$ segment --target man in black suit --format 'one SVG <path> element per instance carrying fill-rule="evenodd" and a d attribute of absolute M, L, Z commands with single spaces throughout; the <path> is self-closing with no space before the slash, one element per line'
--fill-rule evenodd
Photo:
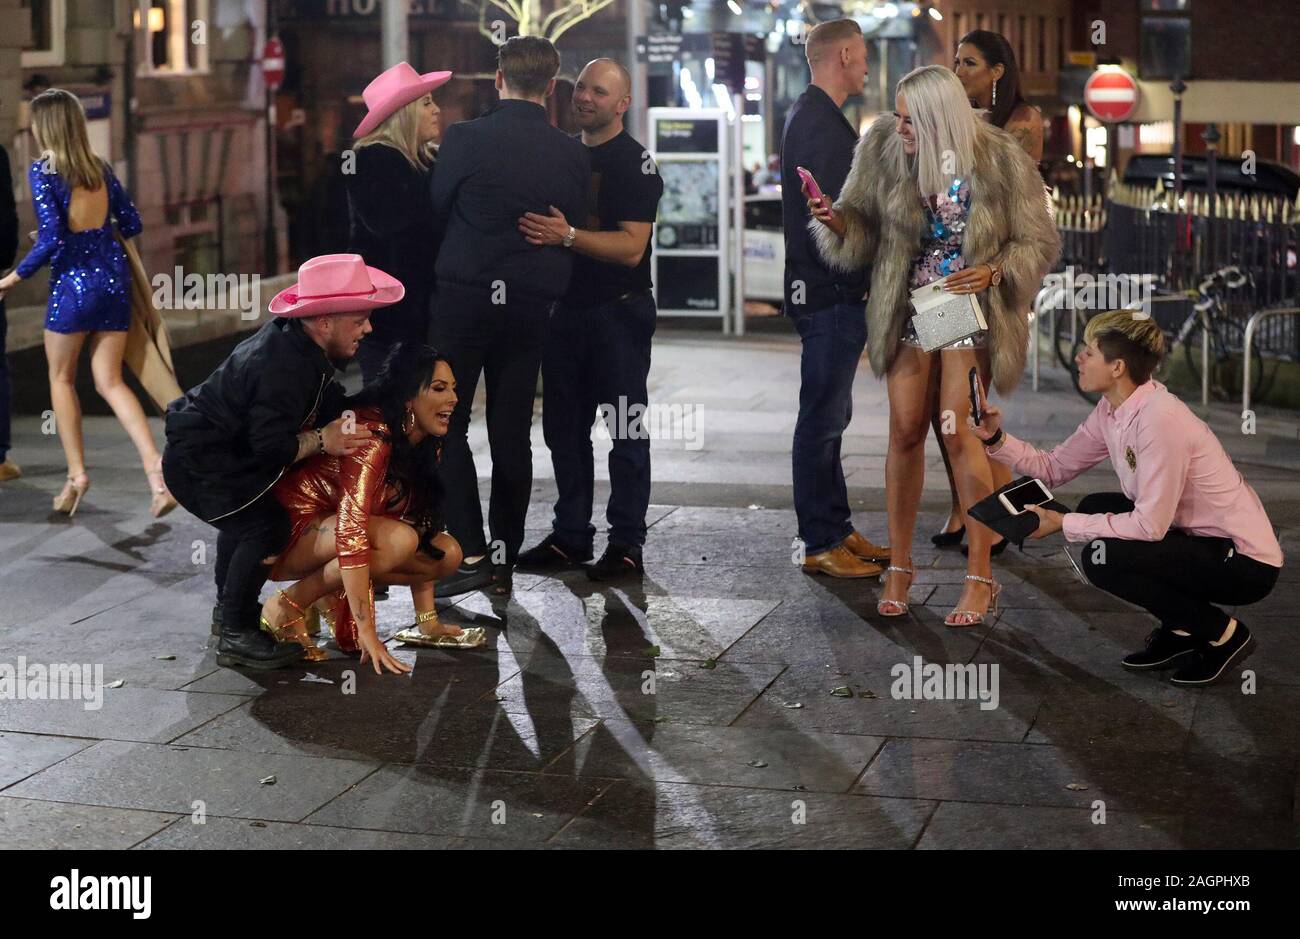
<path fill-rule="evenodd" d="M 532 481 L 530 428 L 537 380 L 551 311 L 568 286 L 573 262 L 571 247 L 576 231 L 570 228 L 565 245 L 531 245 L 519 231 L 518 220 L 528 212 L 548 214 L 553 206 L 570 219 L 584 219 L 590 162 L 584 145 L 550 125 L 544 103 L 553 91 L 561 60 L 552 43 L 539 37 L 517 35 L 499 47 L 496 84 L 501 100 L 483 117 L 446 128 L 431 186 L 434 216 L 442 232 L 436 271 L 439 290 L 430 339 L 453 367 L 459 397 L 440 464 L 448 528 L 461 544 L 466 559 L 459 572 L 439 584 L 440 595 L 452 595 L 486 587 L 501 595 L 510 593 L 513 566 L 521 546 Z M 490 546 L 484 537 L 475 465 L 467 440 L 472 402 L 481 373 L 486 381 L 488 438 L 493 462 L 489 512 Z"/>
<path fill-rule="evenodd" d="M 7 323 L 4 299 L 0 296 L 0 483 L 21 476 L 21 469 L 7 457 L 11 443 L 10 400 L 11 388 L 5 347 L 6 341 Z M 18 245 L 18 221 L 13 193 L 9 159 L 6 151 L 0 146 L 0 269 L 7 270 L 13 265 Z"/>

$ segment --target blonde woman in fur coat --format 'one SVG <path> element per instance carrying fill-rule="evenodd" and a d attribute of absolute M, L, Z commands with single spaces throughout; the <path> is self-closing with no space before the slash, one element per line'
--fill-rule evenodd
<path fill-rule="evenodd" d="M 969 413 L 968 371 L 978 365 L 1004 396 L 1017 386 L 1026 362 L 1030 302 L 1060 251 L 1059 235 L 1043 207 L 1043 188 L 1032 161 L 1011 135 L 978 119 L 957 77 L 939 65 L 911 71 L 897 85 L 896 112 L 878 117 L 858 144 L 849 176 L 831 213 L 816 200 L 809 200 L 812 233 L 827 264 L 848 272 L 873 264 L 867 312 L 869 361 L 875 373 L 886 377 L 891 414 L 886 473 L 889 533 L 894 563 L 888 568 L 877 612 L 888 617 L 908 613 L 907 591 L 912 579 L 911 548 L 924 478 L 924 447 L 934 395 L 941 410 L 954 413 L 948 447 L 964 512 L 993 491 L 989 462 L 965 421 Z M 910 291 L 948 275 L 947 290 L 976 295 L 988 323 L 988 330 L 929 353 L 922 352 L 911 324 Z M 977 626 L 996 609 L 997 583 L 992 579 L 989 553 L 994 533 L 971 521 L 966 585 L 954 611 L 944 620 L 948 626 Z"/>

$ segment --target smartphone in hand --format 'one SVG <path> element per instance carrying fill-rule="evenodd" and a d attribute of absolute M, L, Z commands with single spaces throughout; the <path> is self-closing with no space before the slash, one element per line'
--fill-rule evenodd
<path fill-rule="evenodd" d="M 983 416 L 981 405 L 982 398 L 980 381 L 977 368 L 971 366 L 968 376 L 970 391 L 971 414 L 975 424 L 981 424 Z"/>
<path fill-rule="evenodd" d="M 808 170 L 801 166 L 796 166 L 796 171 L 806 187 L 810 196 L 814 199 L 818 201 L 827 212 L 829 217 L 833 218 L 833 211 L 829 202 L 825 198 L 817 183 L 812 175 Z"/>

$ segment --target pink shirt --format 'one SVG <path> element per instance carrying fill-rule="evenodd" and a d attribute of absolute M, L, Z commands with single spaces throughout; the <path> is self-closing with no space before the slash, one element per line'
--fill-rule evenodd
<path fill-rule="evenodd" d="M 1240 553 L 1271 566 L 1282 567 L 1283 554 L 1258 495 L 1242 477 L 1209 427 L 1161 383 L 1152 380 L 1143 384 L 1116 410 L 1104 398 L 1070 437 L 1047 454 L 1009 435 L 990 456 L 1019 473 L 1038 477 L 1052 490 L 1109 457 L 1124 494 L 1135 503 L 1134 511 L 1120 514 L 1065 514 L 1063 524 L 1065 538 L 1076 543 L 1102 537 L 1159 542 L 1171 527 L 1192 535 L 1230 538 Z"/>

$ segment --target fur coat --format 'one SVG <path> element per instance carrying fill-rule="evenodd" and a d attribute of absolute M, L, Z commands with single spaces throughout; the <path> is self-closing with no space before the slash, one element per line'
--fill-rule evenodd
<path fill-rule="evenodd" d="M 988 324 L 993 386 L 1004 395 L 1014 391 L 1025 367 L 1028 341 L 1028 312 L 1045 276 L 1060 255 L 1060 238 L 1052 219 L 1044 208 L 1044 186 L 1030 157 L 1009 133 L 979 120 L 970 182 L 971 202 L 962 251 L 967 269 L 988 262 L 1002 266 L 1003 282 L 978 296 Z M 830 267 L 848 272 L 873 264 L 867 311 L 869 361 L 877 377 L 887 372 L 895 359 L 907 318 L 911 316 L 909 276 L 925 230 L 925 213 L 914 177 L 899 175 L 902 140 L 895 131 L 893 114 L 884 114 L 874 121 L 857 145 L 849 174 L 833 209 L 843 216 L 847 229 L 843 239 L 814 218 L 808 224 L 817 248 Z"/>

